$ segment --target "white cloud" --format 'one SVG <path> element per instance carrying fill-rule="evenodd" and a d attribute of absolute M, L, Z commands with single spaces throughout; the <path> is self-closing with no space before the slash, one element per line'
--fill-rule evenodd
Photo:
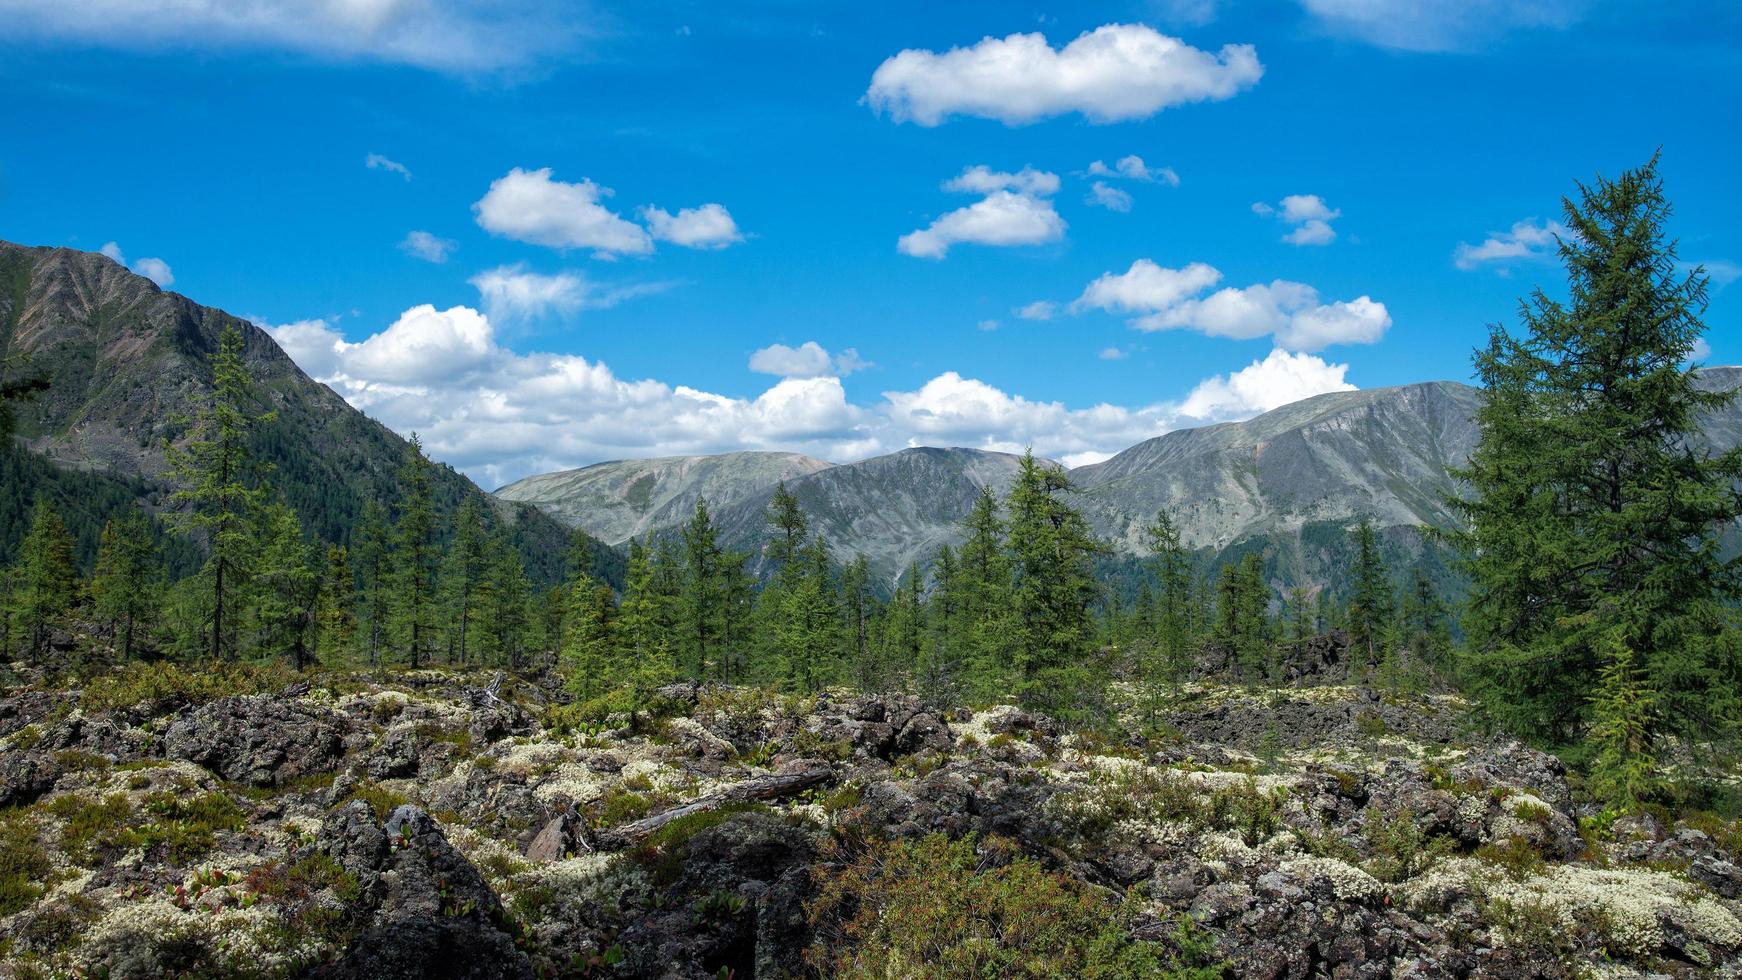
<path fill-rule="evenodd" d="M 915 257 L 943 259 L 953 245 L 963 243 L 1004 246 L 1043 244 L 1061 239 L 1067 226 L 1046 196 L 1056 192 L 1059 186 L 1058 175 L 1026 168 L 1016 173 L 993 171 L 984 166 L 973 166 L 943 185 L 944 190 L 985 194 L 980 201 L 937 217 L 929 226 L 902 236 L 897 243 L 898 251 Z"/>
<path fill-rule="evenodd" d="M 1308 397 L 1329 392 L 1354 390 L 1355 386 L 1345 380 L 1349 365 L 1328 363 L 1315 355 L 1288 352 L 1279 348 L 1271 351 L 1267 357 L 1229 375 L 1212 378 L 1200 383 L 1179 406 L 1182 418 L 1205 421 L 1217 421 L 1259 414 Z"/>
<path fill-rule="evenodd" d="M 1224 0 L 1151 0 L 1150 5 L 1158 17 L 1167 23 L 1198 27 L 1205 26 L 1214 21 Z"/>
<path fill-rule="evenodd" d="M 469 281 L 479 291 L 484 308 L 492 318 L 503 321 L 534 319 L 551 314 L 572 314 L 585 309 L 608 309 L 628 299 L 665 290 L 672 284 L 660 282 L 605 286 L 592 282 L 579 273 L 570 271 L 548 274 L 528 272 L 523 264 L 492 268 L 472 277 Z"/>
<path fill-rule="evenodd" d="M 708 203 L 696 208 L 682 208 L 674 215 L 658 207 L 643 208 L 642 214 L 654 238 L 690 248 L 709 249 L 722 248 L 743 241 L 743 237 L 731 215 L 724 206 L 717 203 Z"/>
<path fill-rule="evenodd" d="M 1179 177 L 1171 167 L 1151 168 L 1147 166 L 1140 156 L 1128 155 L 1117 160 L 1114 166 L 1110 167 L 1101 160 L 1097 159 L 1090 164 L 1087 171 L 1091 176 L 1128 179 L 1144 182 L 1153 182 L 1159 180 L 1173 186 L 1179 186 Z"/>
<path fill-rule="evenodd" d="M 1121 213 L 1129 212 L 1133 205 L 1132 196 L 1126 191 L 1111 186 L 1102 181 L 1097 180 L 1092 183 L 1090 192 L 1086 199 L 1087 203 Z"/>
<path fill-rule="evenodd" d="M 1221 272 L 1204 263 L 1193 263 L 1181 269 L 1165 268 L 1147 259 L 1139 259 L 1124 273 L 1106 273 L 1090 283 L 1070 308 L 1077 313 L 1092 309 L 1138 314 L 1130 323 L 1139 330 L 1190 329 L 1213 336 L 1247 340 L 1271 334 L 1280 347 L 1294 351 L 1316 351 L 1335 344 L 1378 342 L 1392 323 L 1385 306 L 1365 296 L 1346 302 L 1321 303 L 1318 292 L 1308 285 L 1282 280 L 1239 288 L 1224 288 L 1205 296 L 1201 294 L 1221 281 Z"/>
<path fill-rule="evenodd" d="M 399 244 L 400 250 L 411 256 L 436 264 L 442 264 L 446 262 L 457 245 L 453 240 L 439 237 L 427 231 L 419 230 L 411 230 Z"/>
<path fill-rule="evenodd" d="M 1036 321 L 1044 321 L 1052 319 L 1058 315 L 1059 307 L 1057 303 L 1045 300 L 1036 300 L 1016 310 L 1015 315 L 1022 319 Z"/>
<path fill-rule="evenodd" d="M 815 341 L 808 341 L 796 348 L 777 343 L 756 351 L 750 357 L 748 364 L 751 371 L 787 378 L 841 377 L 872 366 L 870 362 L 863 360 L 855 349 L 849 348 L 834 356 Z"/>
<path fill-rule="evenodd" d="M 992 118 L 1013 126 L 1063 114 L 1080 113 L 1097 123 L 1146 118 L 1166 108 L 1190 102 L 1225 99 L 1256 83 L 1264 72 L 1251 45 L 1226 45 L 1216 53 L 1202 51 L 1144 25 L 1109 24 L 1083 34 L 1058 50 L 1051 47 L 1043 35 L 1035 33 L 984 38 L 975 45 L 941 53 L 909 48 L 883 62 L 876 70 L 865 99 L 875 111 L 930 127 L 956 115 Z"/>
<path fill-rule="evenodd" d="M 1387 48 L 1432 52 L 1468 50 L 1515 29 L 1568 27 L 1580 18 L 1587 0 L 1299 0 L 1303 8 L 1326 30 Z"/>
<path fill-rule="evenodd" d="M 977 329 L 988 332 L 997 330 L 1001 325 L 1000 320 L 988 318 L 978 321 Z"/>
<path fill-rule="evenodd" d="M 1532 219 L 1516 222 L 1507 232 L 1493 232 L 1480 244 L 1459 243 L 1454 252 L 1454 263 L 1460 270 L 1472 270 L 1486 265 L 1504 268 L 1514 262 L 1548 257 L 1555 250 L 1557 237 L 1567 237 L 1570 233 L 1567 228 L 1552 220 L 1538 222 Z"/>
<path fill-rule="evenodd" d="M 1330 208 L 1319 195 L 1288 195 L 1276 207 L 1262 201 L 1252 205 L 1253 212 L 1262 216 L 1275 216 L 1279 221 L 1292 226 L 1292 230 L 1283 236 L 1282 241 L 1297 245 L 1323 245 L 1334 241 L 1337 233 L 1329 223 L 1342 215 L 1340 210 Z"/>
<path fill-rule="evenodd" d="M 304 370 L 398 432 L 420 432 L 431 454 L 493 487 L 523 476 L 608 459 L 751 449 L 783 449 L 836 459 L 856 459 L 913 445 L 958 445 L 1017 452 L 1031 445 L 1038 454 L 1080 463 L 1095 460 L 1175 427 L 1240 417 L 1324 390 L 1346 389 L 1345 365 L 1328 365 L 1317 357 L 1279 352 L 1240 371 L 1199 384 L 1184 400 L 1132 408 L 1104 403 L 1082 408 L 1010 394 L 980 380 L 945 371 L 913 391 L 888 391 L 871 406 L 851 405 L 837 376 L 785 377 L 754 398 L 731 397 L 655 380 L 622 380 L 605 364 L 572 354 L 517 353 L 499 345 L 491 319 L 474 309 L 413 306 L 383 331 L 353 343 L 323 320 L 264 327 Z M 850 351 L 829 359 L 837 371 Z"/>
<path fill-rule="evenodd" d="M 412 174 L 405 165 L 380 154 L 371 152 L 365 157 L 365 166 L 370 169 L 380 169 L 401 175 L 406 182 L 412 180 Z"/>
<path fill-rule="evenodd" d="M 1172 307 L 1216 284 L 1221 278 L 1221 273 L 1213 267 L 1201 262 L 1192 263 L 1181 269 L 1163 267 L 1148 259 L 1138 259 L 1124 274 L 1105 273 L 1090 283 L 1071 307 L 1073 312 L 1094 308 L 1118 312 L 1151 312 Z"/>
<path fill-rule="evenodd" d="M 591 248 L 602 254 L 645 254 L 653 251 L 653 240 L 646 230 L 604 207 L 600 201 L 613 193 L 588 179 L 576 184 L 553 180 L 551 167 L 528 171 L 517 167 L 491 184 L 485 196 L 473 205 L 477 223 L 491 233 L 519 241 L 556 248 Z"/>
<path fill-rule="evenodd" d="M 130 264 L 126 259 L 118 243 L 111 241 L 101 246 L 100 253 L 134 272 L 152 281 L 161 288 L 167 288 L 175 282 L 171 266 L 161 258 L 149 257 L 140 259 Z"/>
<path fill-rule="evenodd" d="M 469 72 L 505 69 L 569 50 L 589 31 L 589 18 L 579 2 L 507 7 L 484 0 L 114 0 L 0 0 L 0 36 L 145 51 L 192 48 L 217 51 L 288 50 L 332 58 L 401 63 L 442 70 Z"/>
<path fill-rule="evenodd" d="M 1713 259 L 1699 263 L 1711 281 L 1720 287 L 1728 285 L 1742 277 L 1742 264 L 1722 259 Z"/>
<path fill-rule="evenodd" d="M 1097 355 L 1099 359 L 1106 360 L 1120 360 L 1127 357 L 1128 353 L 1122 349 L 1117 347 L 1105 347 Z"/>
<path fill-rule="evenodd" d="M 1703 337 L 1697 337 L 1694 341 L 1687 360 L 1691 362 L 1703 362 L 1710 358 L 1712 349 L 1708 341 Z"/>

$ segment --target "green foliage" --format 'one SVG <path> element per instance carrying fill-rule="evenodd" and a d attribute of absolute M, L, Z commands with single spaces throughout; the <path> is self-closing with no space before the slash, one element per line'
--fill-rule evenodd
<path fill-rule="evenodd" d="M 400 495 L 391 564 L 391 610 L 394 640 L 405 649 L 410 666 L 418 667 L 430 650 L 436 634 L 435 615 L 438 563 L 434 506 L 432 466 L 423 453 L 420 441 L 415 432 L 409 441 L 399 475 Z"/>
<path fill-rule="evenodd" d="M 1356 556 L 1351 575 L 1352 590 L 1347 611 L 1348 625 L 1352 647 L 1363 655 L 1366 669 L 1369 673 L 1379 666 L 1384 652 L 1384 642 L 1390 628 L 1394 602 L 1394 596 L 1388 572 L 1381 557 L 1377 537 L 1370 521 L 1363 520 L 1355 529 Z M 1355 663 L 1352 658 L 1350 665 L 1352 673 Z"/>
<path fill-rule="evenodd" d="M 1136 900 L 1114 903 L 1075 879 L 1048 871 L 1036 861 L 1015 855 L 1011 844 L 993 838 L 981 849 L 973 837 L 952 841 L 939 834 L 916 841 L 871 842 L 856 852 L 834 854 L 806 911 L 818 939 L 806 955 L 813 969 L 830 976 L 863 978 L 914 975 L 949 978 L 1074 976 L 1088 978 L 1210 978 L 1220 976 L 1210 944 L 1187 925 L 1181 924 L 1174 946 L 1132 938 L 1129 930 Z"/>
<path fill-rule="evenodd" d="M 1641 673 L 1634 652 L 1620 637 L 1612 637 L 1606 645 L 1608 656 L 1599 676 L 1597 689 L 1592 696 L 1592 717 L 1588 740 L 1595 753 L 1592 783 L 1597 794 L 1616 808 L 1632 811 L 1658 795 L 1661 789 L 1653 743 L 1655 694 Z"/>
<path fill-rule="evenodd" d="M 1367 869 L 1378 881 L 1395 883 L 1405 881 L 1425 873 L 1441 858 L 1455 850 L 1455 839 L 1443 835 L 1426 833 L 1410 811 L 1405 810 L 1392 814 L 1378 813 L 1370 809 L 1365 831 L 1371 856 L 1367 862 Z"/>
<path fill-rule="evenodd" d="M 207 586 L 209 625 L 208 653 L 214 661 L 237 656 L 237 608 L 257 551 L 253 517 L 266 498 L 266 490 L 257 481 L 258 474 L 249 441 L 250 429 L 275 418 L 272 412 L 252 412 L 256 397 L 242 358 L 243 336 L 233 322 L 221 331 L 219 347 L 211 360 L 212 384 L 209 400 L 193 421 L 192 434 L 182 446 L 166 446 L 171 475 L 182 484 L 169 499 L 178 508 L 172 516 L 176 527 L 203 542 L 208 557 L 201 574 Z"/>
<path fill-rule="evenodd" d="M 40 832 L 35 822 L 24 814 L 14 811 L 0 814 L 0 917 L 8 916 L 33 904 L 45 891 L 55 865 L 40 842 Z"/>
<path fill-rule="evenodd" d="M 44 498 L 36 506 L 29 533 L 22 544 L 17 562 L 7 573 L 8 585 L 4 607 L 0 609 L 0 651 L 8 652 L 17 649 L 33 657 L 46 647 L 49 631 L 61 622 L 78 598 L 78 582 L 72 556 L 72 540 L 57 511 Z"/>
<path fill-rule="evenodd" d="M 95 615 L 115 629 L 120 654 L 124 660 L 132 658 L 138 634 L 149 630 L 156 612 L 162 575 L 151 536 L 151 526 L 142 512 L 135 510 L 105 524 L 90 587 Z"/>
<path fill-rule="evenodd" d="M 1563 222 L 1572 232 L 1558 245 L 1570 298 L 1565 304 L 1538 290 L 1521 305 L 1522 334 L 1496 327 L 1475 362 L 1486 396 L 1477 417 L 1482 441 L 1460 476 L 1472 493 L 1455 503 L 1469 530 L 1451 536 L 1464 548 L 1474 587 L 1466 622 L 1472 650 L 1461 672 L 1486 713 L 1501 725 L 1540 742 L 1559 744 L 1600 736 L 1606 765 L 1631 766 L 1663 735 L 1700 742 L 1732 734 L 1742 713 L 1742 666 L 1733 621 L 1742 568 L 1720 556 L 1718 534 L 1742 513 L 1742 449 L 1714 455 L 1698 437 L 1700 416 L 1730 403 L 1734 393 L 1702 389 L 1689 363 L 1703 332 L 1708 280 L 1699 268 L 1683 273 L 1664 225 L 1671 213 L 1654 158 L 1644 166 L 1579 188 L 1578 199 L 1565 201 Z M 1624 797 L 1636 776 L 1624 771 L 1606 777 Z"/>
<path fill-rule="evenodd" d="M 335 807 L 354 799 L 363 801 L 368 805 L 378 820 L 385 820 L 398 807 L 410 802 L 409 798 L 398 792 L 373 781 L 359 780 L 352 785 L 345 798 L 334 802 Z"/>
<path fill-rule="evenodd" d="M 1080 718 L 1092 712 L 1098 690 L 1094 653 L 1095 630 L 1089 610 L 1099 590 L 1092 573 L 1092 558 L 1106 549 L 1093 537 L 1085 520 L 1064 499 L 1073 487 L 1061 469 L 1036 462 L 1031 451 L 1025 454 L 1008 497 L 1009 528 L 1007 541 L 1012 573 L 1012 633 L 1017 693 L 1023 704 L 1059 718 Z"/>
<path fill-rule="evenodd" d="M 264 693 L 288 686 L 296 677 L 281 664 L 263 664 L 224 662 L 191 663 L 185 667 L 174 663 L 145 664 L 135 662 L 95 676 L 84 687 L 81 699 L 82 708 L 88 712 L 155 704 L 163 711 L 184 705 L 196 705 L 235 695 Z"/>

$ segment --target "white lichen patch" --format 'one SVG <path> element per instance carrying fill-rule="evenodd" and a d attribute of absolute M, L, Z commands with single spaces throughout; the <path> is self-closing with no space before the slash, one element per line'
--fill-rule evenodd
<path fill-rule="evenodd" d="M 173 958 L 193 945 L 206 950 L 215 971 L 243 975 L 276 975 L 293 973 L 325 956 L 326 951 L 318 939 L 281 928 L 274 914 L 260 904 L 249 908 L 223 908 L 193 901 L 184 908 L 167 897 L 154 896 L 124 901 L 107 909 L 75 952 L 75 960 L 85 973 L 106 975 L 114 980 L 161 977 L 177 971 Z"/>
<path fill-rule="evenodd" d="M 558 810 L 570 805 L 581 806 L 595 802 L 601 798 L 613 779 L 594 772 L 587 765 L 576 763 L 564 763 L 548 776 L 533 787 L 533 797 L 547 807 Z"/>
<path fill-rule="evenodd" d="M 1328 857 L 1302 857 L 1283 861 L 1279 869 L 1291 878 L 1305 882 L 1322 879 L 1329 882 L 1332 892 L 1340 902 L 1367 902 L 1375 900 L 1384 892 L 1384 886 L 1375 878 L 1362 869 L 1343 861 Z"/>
<path fill-rule="evenodd" d="M 1539 921 L 1545 920 L 1569 933 L 1582 928 L 1598 931 L 1609 947 L 1637 957 L 1654 953 L 1663 945 L 1666 925 L 1674 925 L 1699 944 L 1733 949 L 1742 946 L 1742 920 L 1703 889 L 1663 872 L 1634 869 L 1609 869 L 1578 865 L 1564 865 L 1519 882 L 1490 871 L 1472 883 L 1488 907 L 1490 920 L 1503 941 L 1518 940 L 1518 917 L 1528 914 Z"/>

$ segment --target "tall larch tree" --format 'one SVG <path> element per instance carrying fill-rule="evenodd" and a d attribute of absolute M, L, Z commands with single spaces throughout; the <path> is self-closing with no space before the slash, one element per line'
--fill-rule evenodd
<path fill-rule="evenodd" d="M 251 379 L 243 360 L 244 338 L 235 323 L 229 323 L 221 330 L 218 349 L 211 359 L 212 383 L 210 395 L 193 420 L 191 435 L 184 445 L 166 447 L 170 474 L 181 486 L 170 496 L 172 524 L 202 540 L 208 556 L 203 570 L 210 612 L 207 651 L 214 660 L 235 655 L 237 626 L 233 620 L 257 546 L 254 536 L 256 511 L 266 499 L 267 490 L 252 481 L 256 466 L 250 452 L 251 430 L 276 418 L 272 411 L 256 412 Z"/>
<path fill-rule="evenodd" d="M 104 525 L 90 587 L 96 617 L 113 628 L 119 653 L 125 661 L 134 656 L 139 633 L 148 629 L 160 599 L 162 583 L 161 564 L 152 539 L 150 523 L 141 511 L 130 510 L 120 517 L 112 519 Z"/>
<path fill-rule="evenodd" d="M 58 512 L 44 497 L 34 507 L 30 529 L 22 542 L 13 570 L 10 610 L 14 631 L 26 655 L 34 656 L 46 649 L 51 629 L 60 623 L 79 598 L 78 580 L 73 557 L 73 540 Z"/>
<path fill-rule="evenodd" d="M 1057 717 L 1081 716 L 1089 706 L 1090 695 L 1097 690 L 1094 652 L 1095 626 L 1090 611 L 1099 587 L 1092 573 L 1092 559 L 1104 549 L 1093 537 L 1084 518 L 1065 500 L 1072 486 L 1061 469 L 1036 461 L 1031 451 L 1025 453 L 1005 504 L 1009 517 L 1008 546 L 1012 569 L 1012 602 L 1017 692 L 1023 703 Z"/>
<path fill-rule="evenodd" d="M 418 436 L 413 432 L 408 444 L 403 462 L 398 474 L 399 508 L 392 560 L 392 599 L 397 638 L 403 643 L 409 663 L 414 668 L 421 664 L 435 639 L 435 612 L 439 555 L 436 539 L 436 520 L 433 493 L 433 466 L 424 454 Z"/>
<path fill-rule="evenodd" d="M 1460 536 L 1473 586 L 1465 624 L 1471 653 L 1462 673 L 1488 715 L 1521 734 L 1550 744 L 1595 737 L 1610 754 L 1603 765 L 1618 771 L 1668 735 L 1695 746 L 1737 731 L 1742 686 L 1733 615 L 1742 590 L 1742 566 L 1721 552 L 1718 535 L 1742 514 L 1742 450 L 1714 453 L 1700 436 L 1700 418 L 1731 403 L 1737 393 L 1712 387 L 1691 363 L 1704 332 L 1709 280 L 1701 268 L 1685 269 L 1665 228 L 1671 213 L 1654 158 L 1612 180 L 1599 177 L 1564 202 L 1558 254 L 1567 276 L 1565 302 L 1538 290 L 1521 303 L 1519 333 L 1497 326 L 1474 360 L 1485 398 L 1476 416 L 1481 442 L 1461 476 L 1470 493 L 1455 503 L 1468 527 Z M 1638 716 L 1622 724 L 1615 715 L 1631 706 Z"/>

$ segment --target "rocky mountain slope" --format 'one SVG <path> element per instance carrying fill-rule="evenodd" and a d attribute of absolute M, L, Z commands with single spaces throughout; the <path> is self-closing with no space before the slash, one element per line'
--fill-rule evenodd
<path fill-rule="evenodd" d="M 187 422 L 210 389 L 209 358 L 225 325 L 236 324 L 245 338 L 244 355 L 264 408 L 277 412 L 277 421 L 258 430 L 255 449 L 273 468 L 272 479 L 311 531 L 330 541 L 345 542 L 367 499 L 387 505 L 395 496 L 394 478 L 405 452 L 406 440 L 347 404 L 339 395 L 305 375 L 266 333 L 250 323 L 160 288 L 102 255 L 61 248 L 34 248 L 0 242 L 0 355 L 26 357 L 28 369 L 48 375 L 50 389 L 18 407 L 18 435 L 24 444 L 65 469 L 94 471 L 162 488 L 165 466 L 164 443 L 184 437 Z M 548 580 L 557 575 L 569 532 L 532 506 L 488 499 L 513 529 L 533 575 Z M 446 467 L 438 467 L 438 495 L 443 509 L 454 509 L 462 496 L 482 494 L 468 479 Z"/>
<path fill-rule="evenodd" d="M 830 468 L 832 464 L 796 453 L 762 452 L 737 452 L 708 456 L 685 456 L 605 462 L 586 467 L 525 478 L 494 491 L 499 498 L 534 505 L 571 527 L 581 527 L 608 544 L 621 545 L 633 537 L 680 525 L 692 517 L 697 499 L 705 497 L 714 511 L 773 488 L 781 480 L 792 480 Z"/>
<path fill-rule="evenodd" d="M 559 684 L 432 671 L 370 675 L 187 677 L 101 676 L 81 691 L 0 690 L 0 972 L 4 976 L 624 977 L 814 977 L 873 949 L 878 934 L 845 922 L 857 901 L 887 901 L 894 938 L 934 936 L 958 975 L 1011 975 L 961 966 L 1075 915 L 1100 936 L 1221 977 L 1524 977 L 1627 976 L 1737 976 L 1742 969 L 1742 825 L 1705 816 L 1667 825 L 1648 815 L 1617 820 L 1576 801 L 1560 761 L 1536 751 L 1473 734 L 1460 700 L 1331 685 L 1270 692 L 1192 684 L 1164 712 L 1172 737 L 1105 739 L 1005 706 L 938 713 L 901 694 L 785 698 L 725 687 L 671 687 L 644 726 L 571 724 L 554 698 Z M 1007 905 L 939 908 L 967 894 Z M 1025 888 L 999 892 L 1000 875 L 1021 872 Z M 1029 947 L 1030 965 L 1056 950 Z"/>

